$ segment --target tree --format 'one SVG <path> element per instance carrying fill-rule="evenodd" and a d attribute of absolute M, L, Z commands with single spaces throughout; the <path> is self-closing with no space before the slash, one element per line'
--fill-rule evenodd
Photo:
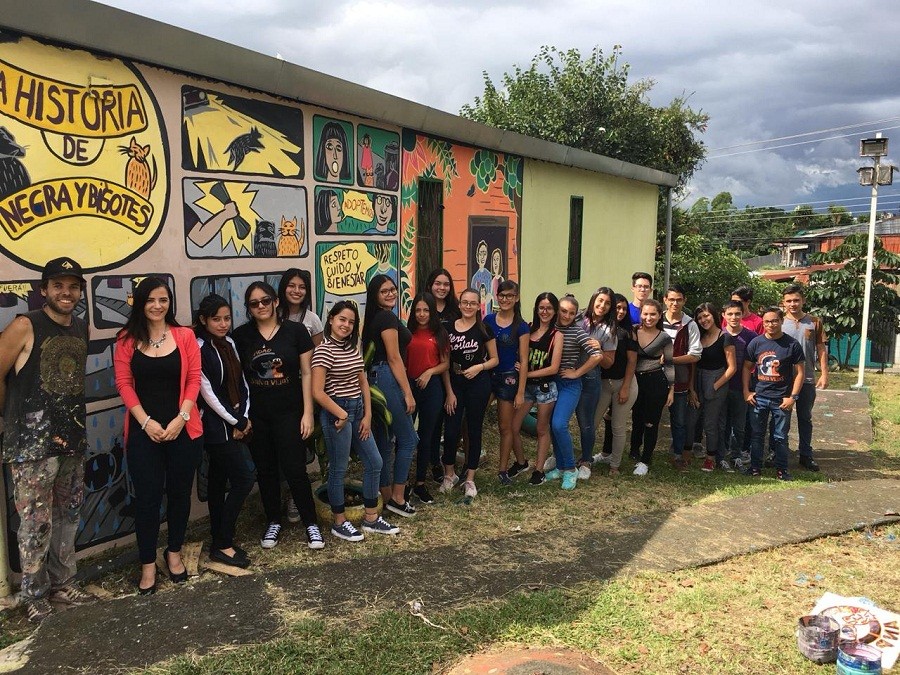
<path fill-rule="evenodd" d="M 460 115 L 490 125 L 664 171 L 679 176 L 679 185 L 683 186 L 705 157 L 705 146 L 695 137 L 706 130 L 709 115 L 689 108 L 686 96 L 676 97 L 665 107 L 653 107 L 647 99 L 654 80 L 645 79 L 628 83 L 629 65 L 620 61 L 621 46 L 616 45 L 608 57 L 596 46 L 585 59 L 577 49 L 562 50 L 544 45 L 526 70 L 516 65 L 513 72 L 504 74 L 498 87 L 484 71 L 484 93 L 470 105 L 463 105 Z"/>
<path fill-rule="evenodd" d="M 848 236 L 841 245 L 830 251 L 811 256 L 813 264 L 843 263 L 842 268 L 817 271 L 810 275 L 806 301 L 808 311 L 818 316 L 823 320 L 827 333 L 834 338 L 845 338 L 843 351 L 836 355 L 841 366 L 848 366 L 852 353 L 859 344 L 861 337 L 864 286 L 867 252 L 867 234 L 857 233 Z M 900 256 L 885 250 L 880 238 L 875 240 L 869 322 L 869 337 L 875 344 L 886 345 L 900 329 L 900 299 L 894 287 L 900 282 Z"/>

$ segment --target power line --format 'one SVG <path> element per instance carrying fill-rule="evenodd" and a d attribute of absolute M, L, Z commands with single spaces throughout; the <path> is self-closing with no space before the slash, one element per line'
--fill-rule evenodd
<path fill-rule="evenodd" d="M 791 147 L 813 143 L 818 143 L 827 140 L 858 136 L 861 134 L 866 134 L 900 128 L 900 124 L 867 131 L 861 131 L 849 134 L 838 135 L 798 142 L 778 145 L 767 147 L 722 154 L 713 156 L 707 156 L 707 160 L 766 151 L 783 148 Z"/>
<path fill-rule="evenodd" d="M 716 152 L 721 150 L 725 150 L 750 146 L 759 144 L 786 140 L 824 133 L 830 133 L 836 131 L 840 131 L 857 127 L 883 123 L 896 120 L 900 120 L 900 116 L 895 116 L 877 120 L 813 131 L 780 137 L 776 137 L 764 140 L 752 141 L 734 145 L 710 149 L 710 152 Z"/>

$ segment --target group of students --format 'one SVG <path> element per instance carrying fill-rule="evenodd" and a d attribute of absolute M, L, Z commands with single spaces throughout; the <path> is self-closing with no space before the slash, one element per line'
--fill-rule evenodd
<path fill-rule="evenodd" d="M 506 486 L 529 467 L 519 435 L 525 418 L 534 408 L 537 453 L 529 484 L 558 480 L 566 491 L 590 477 L 592 464 L 605 464 L 613 477 L 620 471 L 631 416 L 630 454 L 638 477 L 649 473 L 663 410 L 670 409 L 675 464 L 687 469 L 697 427 L 705 438 L 704 471 L 744 469 L 753 476 L 761 474 L 765 418 L 772 417 L 771 443 L 778 478 L 788 480 L 786 439 L 791 409 L 804 391 L 804 351 L 797 341 L 782 332 L 783 310 L 773 307 L 760 317 L 748 311 L 750 288 L 738 288 L 723 310 L 706 301 L 687 316 L 684 290 L 675 283 L 664 294 L 664 305 L 650 297 L 652 277 L 644 272 L 633 275 L 633 302 L 603 286 L 593 293 L 583 311 L 573 295 L 538 294 L 529 323 L 522 315 L 518 283 L 507 279 L 497 286 L 497 311 L 482 317 L 479 292 L 469 287 L 457 295 L 449 271 L 436 269 L 413 300 L 406 323 L 397 317 L 398 287 L 390 276 L 378 274 L 368 282 L 364 317 L 351 299 L 334 303 L 323 323 L 311 309 L 310 273 L 294 268 L 283 274 L 278 290 L 260 280 L 249 285 L 244 296 L 249 321 L 231 333 L 231 311 L 224 297 L 209 295 L 199 303 L 194 331 L 176 325 L 170 290 L 160 278 L 148 277 L 135 290 L 131 317 L 120 335 L 115 356 L 117 386 L 129 411 L 125 434 L 136 499 L 136 531 L 143 569 L 139 592 L 155 590 L 155 548 L 163 489 L 166 485 L 169 532 L 165 559 L 172 580 L 186 579 L 180 555 L 190 504 L 190 486 L 204 447 L 209 459 L 210 558 L 229 565 L 248 566 L 249 556 L 233 542 L 237 515 L 253 484 L 255 471 L 267 524 L 260 541 L 263 549 L 276 546 L 282 529 L 281 478 L 289 488 L 288 520 L 304 522 L 310 549 L 324 547 L 306 467 L 306 448 L 314 431 L 317 408 L 328 459 L 327 494 L 333 518 L 331 535 L 347 541 L 361 541 L 367 533 L 393 535 L 401 530 L 378 513 L 379 497 L 387 511 L 402 518 L 416 515 L 412 495 L 423 505 L 434 501 L 427 486 L 429 472 L 443 494 L 460 485 L 469 500 L 477 495 L 475 476 L 483 454 L 483 423 L 491 399 L 496 400 L 500 442 L 497 479 Z M 359 528 L 345 516 L 345 480 L 352 451 L 361 459 L 364 516 Z M 801 464 L 817 471 L 806 436 L 801 442 Z M 605 425 L 604 449 L 594 454 L 598 425 Z M 579 431 L 579 455 L 568 424 L 575 415 Z M 815 346 L 825 342 L 820 323 L 813 323 Z M 380 409 L 373 412 L 373 388 L 377 388 Z M 784 293 L 791 298 L 803 290 L 792 285 Z M 463 465 L 457 468 L 457 450 L 463 447 Z M 196 400 L 203 415 L 190 415 Z"/>

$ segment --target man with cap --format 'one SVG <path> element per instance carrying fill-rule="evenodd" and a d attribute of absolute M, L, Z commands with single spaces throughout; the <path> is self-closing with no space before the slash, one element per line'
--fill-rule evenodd
<path fill-rule="evenodd" d="M 41 290 L 45 303 L 42 309 L 19 315 L 0 333 L 0 406 L 4 414 L 2 461 L 10 465 L 16 508 L 21 521 L 17 534 L 22 570 L 21 594 L 30 622 L 40 622 L 52 612 L 51 601 L 62 604 L 82 604 L 94 599 L 75 585 L 75 539 L 84 493 L 84 465 L 86 448 L 84 387 L 88 337 L 87 323 L 73 314 L 82 296 L 85 282 L 80 265 L 68 257 L 50 260 L 42 271 Z"/>

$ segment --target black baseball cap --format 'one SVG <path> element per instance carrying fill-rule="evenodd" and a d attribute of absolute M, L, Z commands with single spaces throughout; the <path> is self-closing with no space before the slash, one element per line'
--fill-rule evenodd
<path fill-rule="evenodd" d="M 42 273 L 42 284 L 53 278 L 65 276 L 74 276 L 84 283 L 85 281 L 80 264 L 68 257 L 61 257 L 49 261 L 45 266 Z"/>

